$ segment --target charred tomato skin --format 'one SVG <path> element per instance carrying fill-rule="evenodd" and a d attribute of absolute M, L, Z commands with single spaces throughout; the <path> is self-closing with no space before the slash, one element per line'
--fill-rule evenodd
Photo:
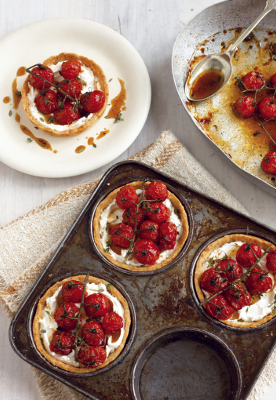
<path fill-rule="evenodd" d="M 276 247 L 275 247 L 271 249 L 270 250 L 268 254 L 267 253 L 266 264 L 266 268 L 270 271 L 275 273 L 276 271 Z"/>
<path fill-rule="evenodd" d="M 226 320 L 230 318 L 233 314 L 234 310 L 227 302 L 223 295 L 220 294 L 206 304 L 206 310 L 210 316 L 211 315 L 214 318 L 222 320 Z"/>
<path fill-rule="evenodd" d="M 201 276 L 200 279 L 200 283 L 201 289 L 202 289 L 212 294 L 215 294 L 224 289 L 229 285 L 229 283 L 226 278 L 221 275 L 221 274 L 217 272 L 215 268 L 210 268 L 206 270 L 205 270 Z"/>
<path fill-rule="evenodd" d="M 104 105 L 105 101 L 105 95 L 102 91 L 98 90 L 94 90 L 93 92 L 87 92 L 82 95 L 80 101 L 84 111 L 90 113 L 95 113 L 101 110 Z"/>
<path fill-rule="evenodd" d="M 161 203 L 147 203 L 149 204 L 148 206 L 150 209 L 151 210 L 147 212 L 147 217 L 154 222 L 160 224 L 165 221 L 170 217 L 170 214 L 168 209 L 165 204 Z"/>
<path fill-rule="evenodd" d="M 158 246 L 153 242 L 149 240 L 141 239 L 136 242 L 134 248 L 134 256 L 138 262 L 139 262 L 144 265 L 152 265 L 156 262 L 160 255 L 160 250 Z"/>
<path fill-rule="evenodd" d="M 269 96 L 265 98 L 258 104 L 258 108 L 259 112 L 264 119 L 271 119 L 276 117 L 276 100 L 272 98 L 274 97 Z"/>
<path fill-rule="evenodd" d="M 126 210 L 125 210 L 123 214 L 123 223 L 132 227 L 133 229 L 135 225 L 136 209 L 137 208 L 130 208 Z M 140 207 L 139 206 L 137 217 L 137 224 L 136 228 L 139 228 L 145 217 L 145 215 L 144 210 Z"/>
<path fill-rule="evenodd" d="M 99 317 L 103 317 L 109 310 L 109 302 L 107 296 L 106 296 L 102 293 L 94 293 L 85 297 L 84 304 L 84 308 L 86 313 L 88 317 L 98 318 Z"/>
<path fill-rule="evenodd" d="M 110 235 L 113 244 L 121 248 L 126 249 L 130 246 L 130 242 L 133 237 L 134 231 L 132 227 L 123 223 L 119 223 L 115 225 L 111 228 Z"/>
<path fill-rule="evenodd" d="M 235 108 L 237 112 L 241 117 L 246 118 L 247 118 L 254 114 L 256 110 L 256 105 L 255 101 L 252 97 L 246 96 L 242 96 L 244 97 L 240 97 L 235 104 Z"/>
<path fill-rule="evenodd" d="M 69 355 L 73 349 L 74 347 L 74 343 L 75 339 L 74 335 L 70 332 L 66 331 L 58 331 L 60 330 L 53 332 L 52 340 L 50 346 L 50 350 L 55 353 L 57 354 L 64 355 Z"/>
<path fill-rule="evenodd" d="M 105 334 L 100 323 L 96 321 L 89 321 L 84 324 L 81 330 L 81 334 L 87 344 L 91 346 L 100 346 L 104 345 L 105 341 Z"/>
<path fill-rule="evenodd" d="M 168 192 L 167 187 L 165 184 L 165 183 L 159 181 L 155 181 L 153 182 L 152 182 L 147 186 L 145 194 L 147 200 L 158 200 L 165 201 L 168 197 Z"/>
<path fill-rule="evenodd" d="M 75 121 L 81 118 L 81 115 L 79 109 L 77 111 L 74 109 L 74 105 L 69 102 L 65 101 L 64 105 L 63 106 L 63 110 L 60 106 L 54 113 L 54 119 L 57 124 L 62 125 L 70 125 Z"/>
<path fill-rule="evenodd" d="M 266 174 L 269 174 L 276 175 L 276 151 L 271 151 L 264 156 L 261 163 L 261 166 L 263 170 Z"/>
<path fill-rule="evenodd" d="M 62 287 L 62 292 L 63 298 L 65 302 L 80 303 L 81 301 L 83 289 L 83 285 L 80 281 L 74 280 L 70 280 L 72 281 L 66 282 L 64 283 Z"/>
<path fill-rule="evenodd" d="M 112 312 L 105 314 L 104 318 L 103 316 L 102 327 L 104 331 L 107 335 L 110 335 L 116 332 L 123 327 L 123 319 L 120 315 L 115 312 Z"/>
<path fill-rule="evenodd" d="M 140 227 L 140 231 L 139 234 L 141 239 L 144 239 L 154 241 L 152 242 L 157 243 L 159 239 L 160 233 L 158 224 L 150 220 L 147 220 L 142 223 Z"/>
<path fill-rule="evenodd" d="M 136 204 L 138 204 L 138 196 L 135 190 L 132 186 L 128 185 L 124 185 L 118 192 L 116 196 L 116 202 L 117 204 L 121 209 L 136 208 Z"/>
<path fill-rule="evenodd" d="M 86 367 L 91 368 L 95 368 L 103 364 L 107 357 L 105 348 L 100 346 L 82 346 L 79 351 L 78 354 L 78 358 L 81 364 L 82 364 Z"/>
<path fill-rule="evenodd" d="M 41 70 L 38 66 L 32 69 L 32 73 L 33 72 L 38 75 L 52 83 L 53 83 L 54 79 L 54 74 L 52 70 L 48 67 L 44 66 Z M 42 90 L 43 88 L 43 80 L 35 76 L 30 74 L 29 79 L 29 81 L 30 85 L 37 89 Z M 44 89 L 48 89 L 52 86 L 49 83 L 45 82 L 44 87 Z"/>
<path fill-rule="evenodd" d="M 81 63 L 77 60 L 69 60 L 64 62 L 63 61 L 61 68 L 61 74 L 65 79 L 69 79 L 68 80 L 77 78 L 81 71 Z"/>
<path fill-rule="evenodd" d="M 231 259 L 226 259 L 219 262 L 216 267 L 216 271 L 220 273 L 221 275 L 226 277 L 229 282 L 232 282 L 237 279 L 241 277 L 243 273 L 243 271 L 240 265 L 235 260 L 230 258 Z"/>
<path fill-rule="evenodd" d="M 251 302 L 251 296 L 249 292 L 241 285 L 237 283 L 236 286 L 237 291 L 230 289 L 226 290 L 224 294 L 226 300 L 231 307 L 235 310 L 239 310 L 243 308 L 245 306 L 249 306 Z"/>
<path fill-rule="evenodd" d="M 76 79 L 72 79 L 68 80 L 66 79 L 59 83 L 59 87 L 62 91 L 66 93 L 73 98 L 79 98 L 81 94 L 82 86 L 80 82 Z M 64 97 L 64 94 L 61 92 L 58 93 L 61 95 L 59 96 Z"/>
<path fill-rule="evenodd" d="M 245 89 L 253 90 L 257 90 L 262 88 L 264 85 L 264 80 L 263 76 L 260 72 L 256 71 L 251 71 L 244 76 L 242 80 L 244 85 Z"/>
<path fill-rule="evenodd" d="M 248 290 L 251 295 L 256 295 L 264 293 L 269 290 L 273 288 L 273 282 L 270 276 L 268 276 L 266 271 L 256 267 L 254 267 L 246 282 L 246 286 Z"/>
<path fill-rule="evenodd" d="M 276 73 L 271 77 L 270 82 L 270 86 L 274 88 L 276 88 Z"/>
<path fill-rule="evenodd" d="M 237 252 L 236 257 L 237 262 L 243 267 L 246 268 L 253 266 L 257 259 L 261 257 L 262 252 L 261 248 L 257 245 L 253 243 L 243 243 L 245 244 L 241 245 Z"/>
<path fill-rule="evenodd" d="M 57 308 L 54 314 L 54 318 L 58 325 L 60 327 L 66 330 L 72 330 L 76 328 L 77 320 L 77 316 L 79 312 L 79 308 L 73 303 L 69 302 Z M 66 313 L 67 317 L 63 317 Z"/>
<path fill-rule="evenodd" d="M 35 103 L 38 110 L 40 112 L 44 114 L 50 114 L 54 112 L 58 109 L 58 101 L 57 94 L 53 90 L 49 89 L 46 93 L 40 92 L 36 95 L 35 99 Z"/>

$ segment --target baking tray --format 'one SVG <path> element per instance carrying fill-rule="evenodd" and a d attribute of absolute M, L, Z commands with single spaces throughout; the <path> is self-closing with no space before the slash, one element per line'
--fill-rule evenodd
<path fill-rule="evenodd" d="M 275 61 L 268 63 L 269 51 L 263 50 L 267 44 L 276 42 L 276 35 L 275 10 L 268 14 L 260 23 L 255 31 L 254 39 L 241 43 L 239 52 L 232 58 L 233 68 L 233 74 L 228 84 L 212 98 L 196 104 L 189 102 L 184 92 L 184 87 L 189 70 L 191 61 L 195 59 L 195 64 L 205 55 L 222 52 L 238 37 L 242 28 L 247 28 L 250 22 L 253 22 L 265 7 L 265 0 L 233 0 L 216 4 L 204 10 L 194 18 L 182 29 L 175 42 L 172 55 L 172 71 L 176 88 L 184 107 L 193 121 L 207 139 L 223 153 L 225 162 L 238 170 L 244 177 L 270 194 L 276 196 L 276 182 L 275 177 L 265 174 L 260 166 L 263 156 L 270 151 L 270 141 L 264 134 L 253 138 L 253 133 L 259 130 L 258 121 L 252 127 L 250 123 L 255 117 L 244 120 L 237 118 L 230 105 L 236 102 L 241 95 L 240 91 L 235 85 L 235 76 L 241 76 L 250 71 L 256 66 L 265 74 L 265 79 L 270 78 L 274 72 L 270 73 L 276 65 Z"/>
<path fill-rule="evenodd" d="M 190 328 L 194 338 L 202 345 L 201 340 L 195 330 L 199 331 L 205 337 L 211 337 L 215 349 L 217 341 L 228 349 L 228 358 L 233 360 L 237 376 L 232 386 L 239 380 L 241 396 L 230 395 L 229 399 L 246 398 L 275 346 L 276 324 L 273 318 L 269 323 L 253 331 L 232 328 L 210 319 L 198 308 L 190 279 L 190 271 L 201 249 L 209 240 L 217 235 L 234 231 L 246 233 L 247 230 L 276 244 L 276 232 L 268 227 L 251 218 L 245 216 L 195 191 L 163 173 L 140 162 L 131 161 L 118 163 L 109 170 L 102 178 L 73 225 L 70 229 L 12 320 L 9 333 L 10 342 L 15 352 L 25 361 L 94 400 L 108 400 L 139 399 L 141 390 L 143 400 L 180 399 L 177 384 L 172 385 L 169 397 L 153 397 L 147 389 L 146 383 L 151 381 L 151 385 L 162 385 L 161 376 L 148 378 L 147 360 L 152 361 L 161 349 L 166 349 L 166 343 L 174 343 L 176 337 L 170 334 L 171 330 L 176 331 L 183 336 L 183 330 Z M 103 276 L 108 281 L 114 282 L 126 294 L 134 318 L 126 350 L 118 362 L 111 363 L 109 368 L 89 373 L 89 376 L 77 376 L 52 366 L 43 359 L 34 347 L 32 337 L 29 332 L 36 303 L 54 279 L 67 274 L 74 275 L 88 270 L 92 276 Z M 191 242 L 184 257 L 177 263 L 167 270 L 150 275 L 128 274 L 123 271 L 119 271 L 106 263 L 98 256 L 90 239 L 91 214 L 99 198 L 106 195 L 119 186 L 138 179 L 161 180 L 173 187 L 175 192 L 186 199 L 185 208 L 188 213 L 192 230 Z M 159 337 L 165 335 L 168 340 L 159 347 Z M 175 374 L 180 378 L 179 385 L 184 384 L 181 380 L 182 375 L 179 371 Z M 137 382 L 137 372 L 140 367 L 141 379 Z M 223 358 L 224 351 L 219 350 Z M 154 343 L 153 350 L 149 351 Z"/>

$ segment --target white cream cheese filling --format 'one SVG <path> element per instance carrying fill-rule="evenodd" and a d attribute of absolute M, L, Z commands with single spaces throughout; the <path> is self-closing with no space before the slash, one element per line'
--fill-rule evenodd
<path fill-rule="evenodd" d="M 88 116 L 85 116 L 76 121 L 72 124 L 68 125 L 60 125 L 46 122 L 43 114 L 38 111 L 35 102 L 35 98 L 39 91 L 39 90 L 33 87 L 28 83 L 29 88 L 29 92 L 27 96 L 29 101 L 29 108 L 30 112 L 34 118 L 40 121 L 40 123 L 57 131 L 63 131 L 71 127 L 78 127 L 84 124 L 84 122 L 92 118 L 93 113 L 89 113 Z M 97 76 L 95 78 L 93 73 L 90 69 L 86 67 L 79 61 L 81 65 L 81 72 L 79 75 L 80 80 L 86 84 L 82 86 L 81 94 L 88 92 L 86 91 L 100 90 L 100 86 Z M 64 78 L 60 74 L 59 72 L 63 63 L 62 60 L 56 64 L 48 66 L 50 67 L 54 73 L 55 81 L 61 82 Z M 51 87 L 52 90 L 57 91 L 54 87 Z"/>
<path fill-rule="evenodd" d="M 125 210 L 120 209 L 117 204 L 115 198 L 112 203 L 110 203 L 106 209 L 104 209 L 100 217 L 99 224 L 100 222 L 100 240 L 102 245 L 104 249 L 108 247 L 107 243 L 109 239 L 107 229 L 108 224 L 113 223 L 111 222 L 119 223 L 123 222 L 123 214 Z M 163 203 L 165 204 L 169 211 L 170 216 L 167 221 L 172 222 L 176 225 L 177 231 L 176 246 L 179 242 L 179 240 L 183 232 L 183 227 L 180 220 L 178 216 L 175 212 L 175 208 L 170 200 L 166 199 Z M 127 253 L 127 249 L 121 249 L 121 254 L 119 255 L 113 251 L 109 247 L 109 254 L 117 261 L 133 266 L 138 267 L 142 265 L 134 258 L 124 260 Z M 174 249 L 170 250 L 166 250 L 161 252 L 159 257 L 156 263 L 160 263 L 167 259 L 172 253 Z M 139 200 L 139 202 L 142 194 L 142 189 L 135 189 Z"/>
<path fill-rule="evenodd" d="M 260 299 L 255 303 L 248 306 L 244 306 L 241 310 L 238 311 L 239 315 L 239 319 L 243 320 L 245 322 L 254 322 L 260 320 L 271 313 L 275 306 L 275 299 L 276 291 L 275 278 L 273 274 L 270 271 L 269 274 L 273 282 L 273 289 L 267 292 L 260 295 Z M 227 243 L 218 249 L 214 250 L 210 255 L 209 260 L 214 260 L 223 258 L 226 254 L 230 258 L 236 260 L 236 254 L 240 246 L 241 246 L 246 242 L 238 241 L 237 242 Z M 268 272 L 266 265 L 266 261 L 267 253 L 259 262 L 257 266 L 264 270 Z M 209 263 L 207 259 L 203 265 L 204 271 L 208 268 Z M 205 291 L 203 291 L 206 299 L 211 296 Z M 243 273 L 247 270 L 243 268 Z M 262 249 L 262 253 L 264 252 Z"/>
<path fill-rule="evenodd" d="M 62 289 L 62 286 L 60 286 L 53 295 L 46 300 L 46 306 L 41 315 L 40 324 L 40 334 L 46 351 L 57 360 L 58 360 L 75 367 L 79 367 L 79 363 L 75 361 L 75 351 L 74 348 L 69 355 L 60 355 L 50 351 L 50 346 L 52 339 L 53 333 L 57 330 L 58 326 L 54 318 L 54 314 L 57 307 L 57 297 Z M 98 284 L 92 283 L 87 283 L 86 287 L 86 291 L 88 295 L 99 292 L 104 294 L 113 304 L 113 311 L 120 315 L 123 319 L 125 325 L 124 312 L 123 307 L 117 298 L 112 295 L 107 289 L 103 283 Z M 125 330 L 123 325 L 121 329 L 120 336 L 116 342 L 112 342 L 112 336 L 109 337 L 105 348 L 107 356 L 118 348 L 122 342 Z M 76 306 L 80 307 L 80 304 L 76 304 Z"/>

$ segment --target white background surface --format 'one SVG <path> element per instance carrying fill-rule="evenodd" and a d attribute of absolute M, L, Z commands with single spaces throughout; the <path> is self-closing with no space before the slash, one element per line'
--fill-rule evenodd
<path fill-rule="evenodd" d="M 171 74 L 171 55 L 174 42 L 182 27 L 194 16 L 204 8 L 219 1 L 217 0 L 199 0 L 195 1 L 185 0 L 118 0 L 114 1 L 108 0 L 95 1 L 83 0 L 46 0 L 42 1 L 2 0 L 0 4 L 0 39 L 21 26 L 47 18 L 68 17 L 87 18 L 102 23 L 119 32 L 134 45 L 144 60 L 149 71 L 152 84 L 152 104 L 148 119 L 141 133 L 129 149 L 113 162 L 120 161 L 149 145 L 165 130 L 170 129 L 190 151 L 222 185 L 228 189 L 247 209 L 253 217 L 276 229 L 275 205 L 276 198 L 266 193 L 246 180 L 235 170 L 224 163 L 224 158 L 201 133 L 191 121 L 178 98 Z M 37 178 L 20 173 L 0 163 L 0 227 L 51 198 L 62 190 L 88 180 L 107 170 L 113 163 L 93 172 L 73 178 L 55 179 Z M 0 400 L 41 400 L 28 365 L 16 356 L 11 349 L 8 340 L 8 329 L 9 321 L 0 308 Z M 276 400 L 276 383 L 261 400 Z M 0 93 L 0 102 L 5 97 L 7 93 Z M 19 66 L 11 65 L 15 73 Z"/>

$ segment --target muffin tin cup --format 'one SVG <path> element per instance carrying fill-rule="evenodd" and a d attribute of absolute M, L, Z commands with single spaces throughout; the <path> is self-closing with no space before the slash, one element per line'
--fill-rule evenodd
<path fill-rule="evenodd" d="M 162 372 L 162 364 L 154 363 L 155 357 L 160 354 L 162 356 L 180 343 L 183 354 L 189 353 L 195 344 L 210 354 L 209 347 L 215 351 L 214 371 L 220 370 L 221 360 L 218 354 L 225 358 L 226 366 L 225 374 L 231 374 L 228 380 L 219 374 L 218 382 L 231 382 L 235 397 L 241 391 L 239 398 L 245 400 L 274 348 L 276 335 L 276 323 L 263 324 L 262 329 L 246 330 L 231 328 L 213 319 L 208 318 L 198 305 L 191 279 L 191 272 L 196 258 L 207 243 L 227 233 L 244 233 L 249 229 L 250 233 L 276 243 L 276 232 L 253 219 L 237 212 L 184 185 L 158 170 L 136 161 L 129 161 L 116 164 L 104 175 L 40 276 L 14 317 L 10 326 L 9 337 L 12 348 L 25 361 L 93 400 L 125 400 L 140 395 L 143 400 L 151 400 L 147 393 L 160 400 L 154 377 L 147 381 L 146 373 L 151 371 L 151 365 L 157 366 L 157 373 Z M 80 273 L 89 272 L 91 276 L 102 277 L 119 289 L 128 301 L 132 314 L 132 326 L 126 346 L 117 359 L 105 368 L 86 374 L 69 373 L 48 363 L 36 350 L 32 336 L 32 320 L 38 300 L 48 287 L 64 277 L 76 275 Z M 162 269 L 148 273 L 130 273 L 107 262 L 98 252 L 91 236 L 91 224 L 95 210 L 100 201 L 116 188 L 130 182 L 144 179 L 164 181 L 168 187 L 181 201 L 188 215 L 190 226 L 190 233 L 180 256 L 171 264 Z M 205 400 L 200 387 L 200 373 L 196 368 L 192 368 L 189 375 L 186 370 L 187 382 L 196 376 L 199 382 L 194 388 L 193 398 Z M 183 379 L 181 370 L 175 368 L 175 364 L 167 363 L 167 376 L 176 377 L 179 382 Z M 191 347 L 184 348 L 190 338 Z M 207 382 L 204 392 L 209 392 Z M 141 378 L 137 381 L 138 372 Z M 159 382 L 163 384 L 160 375 Z M 178 399 L 183 397 L 181 392 Z"/>
<path fill-rule="evenodd" d="M 196 307 L 201 315 L 210 322 L 216 326 L 221 327 L 244 334 L 250 332 L 254 332 L 258 330 L 263 330 L 276 323 L 276 319 L 275 317 L 271 319 L 267 322 L 261 325 L 257 326 L 253 328 L 241 328 L 235 327 L 225 324 L 217 319 L 214 318 L 209 315 L 204 307 L 200 305 L 200 302 L 194 286 L 194 274 L 196 267 L 197 262 L 201 254 L 210 244 L 224 236 L 229 235 L 238 234 L 242 234 L 254 236 L 259 237 L 270 242 L 276 246 L 276 239 L 272 235 L 261 233 L 255 230 L 250 230 L 250 233 L 247 233 L 247 230 L 243 229 L 236 229 L 234 230 L 228 230 L 221 233 L 212 237 L 201 246 L 198 250 L 192 262 L 190 267 L 189 278 L 189 283 L 191 295 Z"/>
<path fill-rule="evenodd" d="M 130 183 L 134 181 L 134 179 L 130 177 L 119 181 L 115 183 L 117 185 L 112 185 L 106 193 L 101 197 L 99 199 L 95 205 L 91 216 L 90 223 L 90 233 L 89 231 L 90 238 L 96 253 L 103 262 L 112 268 L 120 272 L 130 275 L 144 276 L 148 275 L 152 275 L 156 274 L 161 273 L 174 266 L 180 259 L 184 257 L 189 247 L 192 240 L 194 229 L 194 223 L 192 214 L 188 203 L 184 196 L 180 193 L 175 190 L 169 183 L 166 188 L 176 196 L 183 206 L 186 212 L 188 220 L 189 228 L 189 233 L 184 245 L 176 257 L 170 262 L 166 265 L 158 269 L 150 271 L 134 271 L 122 268 L 116 265 L 111 262 L 106 258 L 104 256 L 98 248 L 94 238 L 93 223 L 95 213 L 97 209 L 100 204 L 111 192 L 120 187 Z M 153 181 L 152 177 L 135 177 L 135 181 L 142 181 L 144 180 L 149 181 Z"/>
<path fill-rule="evenodd" d="M 50 281 L 45 288 L 44 292 L 40 294 L 34 302 L 30 310 L 28 317 L 28 335 L 31 345 L 39 358 L 41 358 L 41 361 L 46 363 L 49 368 L 56 370 L 57 368 L 48 361 L 43 356 L 37 349 L 34 341 L 33 334 L 33 321 L 39 299 L 41 298 L 48 289 L 56 283 L 61 281 L 73 275 L 75 276 L 82 275 L 87 275 L 88 272 L 90 276 L 98 278 L 103 279 L 112 284 L 123 296 L 126 300 L 128 304 L 130 312 L 131 318 L 131 325 L 128 337 L 125 344 L 124 348 L 115 360 L 105 367 L 101 369 L 94 371 L 91 368 L 91 372 L 85 373 L 77 373 L 64 370 L 61 370 L 63 374 L 73 377 L 77 376 L 80 377 L 88 377 L 97 375 L 108 371 L 114 367 L 118 364 L 121 363 L 130 350 L 135 338 L 137 327 L 137 320 L 135 307 L 131 298 L 125 289 L 119 284 L 109 277 L 103 274 L 101 275 L 87 270 L 85 271 L 74 271 L 74 273 L 68 273 L 64 275 L 61 275 Z"/>
<path fill-rule="evenodd" d="M 177 327 L 160 332 L 145 344 L 136 356 L 131 373 L 131 391 L 133 399 L 138 400 L 146 399 L 153 400 L 157 398 L 156 393 L 157 391 L 159 398 L 174 400 L 179 399 L 180 392 L 188 398 L 193 398 L 200 388 L 201 395 L 205 400 L 212 399 L 236 400 L 240 398 L 242 383 L 242 376 L 239 364 L 232 350 L 223 341 L 207 331 L 193 327 Z M 143 395 L 147 390 L 147 398 Z"/>

